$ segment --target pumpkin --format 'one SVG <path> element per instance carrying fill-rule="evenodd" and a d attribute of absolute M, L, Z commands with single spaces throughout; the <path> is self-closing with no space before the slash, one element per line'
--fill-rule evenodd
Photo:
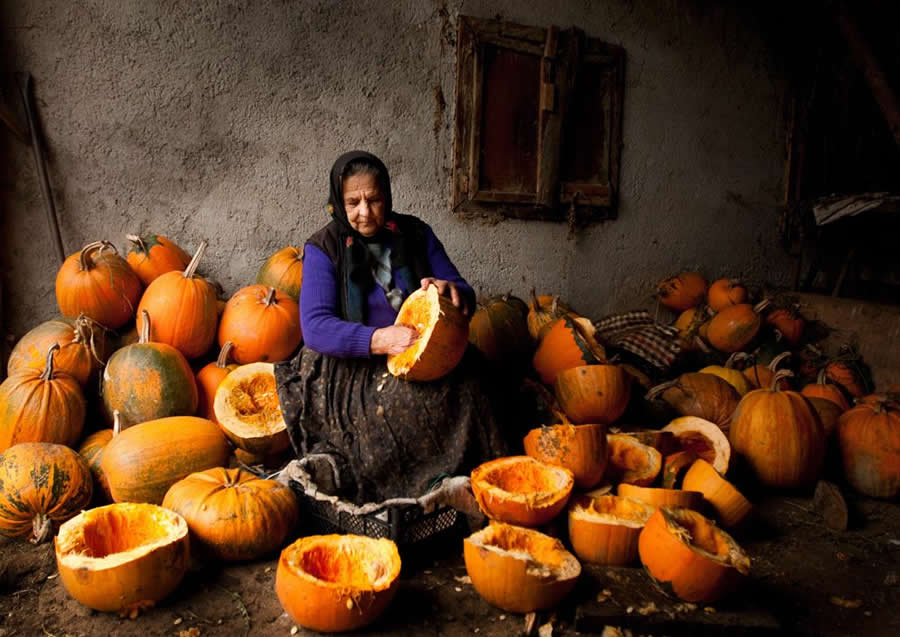
<path fill-rule="evenodd" d="M 55 542 L 56 561 L 63 586 L 72 597 L 89 608 L 101 611 L 113 611 L 132 618 L 153 606 L 176 589 L 187 571 L 190 560 L 188 527 L 183 518 L 176 513 L 152 504 L 118 503 L 84 511 L 61 526 Z"/>
<path fill-rule="evenodd" d="M 192 259 L 182 248 L 166 237 L 154 234 L 148 234 L 143 236 L 128 234 L 125 238 L 131 243 L 125 259 L 146 287 L 156 279 L 163 274 L 173 271 L 183 271 Z"/>
<path fill-rule="evenodd" d="M 666 307 L 677 312 L 681 312 L 700 305 L 706 297 L 708 285 L 707 281 L 701 274 L 694 272 L 687 272 L 665 279 L 658 284 L 657 291 L 660 302 Z"/>
<path fill-rule="evenodd" d="M 54 358 L 60 347 L 54 343 L 45 354 L 45 369 L 41 372 L 26 368 L 9 376 L 0 386 L 0 453 L 16 444 L 24 442 L 42 442 L 59 443 L 70 446 L 76 443 L 81 436 L 86 414 L 86 402 L 80 385 L 73 377 L 55 372 Z"/>
<path fill-rule="evenodd" d="M 642 444 L 649 446 L 657 450 L 664 457 L 669 455 L 678 451 L 679 446 L 674 434 L 668 431 L 654 430 L 639 430 L 617 431 L 613 433 L 623 433 L 637 440 Z"/>
<path fill-rule="evenodd" d="M 54 527 L 74 516 L 90 503 L 93 487 L 91 473 L 85 461 L 73 450 L 63 445 L 40 442 L 26 442 L 14 446 L 0 453 L 0 535 L 16 538 L 30 537 L 31 543 L 41 543 L 53 535 Z"/>
<path fill-rule="evenodd" d="M 864 380 L 858 369 L 856 360 L 834 360 L 825 365 L 825 375 L 827 379 L 832 381 L 848 392 L 853 398 L 861 398 L 869 393 Z"/>
<path fill-rule="evenodd" d="M 89 435 L 78 448 L 78 452 L 88 465 L 94 480 L 94 495 L 103 494 L 107 501 L 112 499 L 109 493 L 109 487 L 101 466 L 103 452 L 108 443 L 112 440 L 114 433 L 113 429 L 102 429 Z"/>
<path fill-rule="evenodd" d="M 302 273 L 303 249 L 292 246 L 288 246 L 277 251 L 264 262 L 257 275 L 255 283 L 266 287 L 273 287 L 296 302 L 299 302 L 300 293 L 302 282 Z"/>
<path fill-rule="evenodd" d="M 224 378 L 231 372 L 239 367 L 237 364 L 229 364 L 228 361 L 233 344 L 228 340 L 221 348 L 216 360 L 207 364 L 197 372 L 196 377 L 198 393 L 198 406 L 197 415 L 218 422 L 215 416 L 214 404 L 216 391 Z"/>
<path fill-rule="evenodd" d="M 681 481 L 687 471 L 697 458 L 697 454 L 692 451 L 676 451 L 676 452 L 663 458 L 662 479 L 660 483 L 664 489 L 677 489 L 681 488 Z"/>
<path fill-rule="evenodd" d="M 895 498 L 900 491 L 900 403 L 890 397 L 881 397 L 871 402 L 860 404 L 841 415 L 839 421 L 838 436 L 845 475 L 854 489 L 869 496 L 883 498 Z"/>
<path fill-rule="evenodd" d="M 299 513 L 296 498 L 291 488 L 273 480 L 263 479 L 240 469 L 226 469 L 219 467 L 192 474 L 170 486 L 161 505 L 179 514 L 186 520 L 194 546 L 202 547 L 219 560 L 232 561 L 256 559 L 279 548 L 297 523 Z"/>
<path fill-rule="evenodd" d="M 726 428 L 741 397 L 732 385 L 714 374 L 690 373 L 683 374 L 674 380 L 656 386 L 647 393 L 646 400 L 653 400 L 658 395 L 679 414 L 685 416 L 695 416 L 713 422 L 722 428 Z"/>
<path fill-rule="evenodd" d="M 796 311 L 780 308 L 772 311 L 766 317 L 766 323 L 773 326 L 789 344 L 793 346 L 798 344 L 802 338 L 805 328 L 805 320 Z"/>
<path fill-rule="evenodd" d="M 671 433 L 676 437 L 678 448 L 683 451 L 691 451 L 698 457 L 707 460 L 719 471 L 724 474 L 728 471 L 731 455 L 731 445 L 722 430 L 716 424 L 698 417 L 686 416 L 674 419 L 663 430 Z"/>
<path fill-rule="evenodd" d="M 191 261 L 183 272 L 171 271 L 160 275 L 149 284 L 142 297 L 138 309 L 136 327 L 142 332 L 144 311 L 148 312 L 153 318 L 149 339 L 153 342 L 165 343 L 176 348 L 187 358 L 195 358 L 207 353 L 216 338 L 217 320 L 217 303 L 216 292 L 211 283 L 202 277 L 196 276 L 195 272 L 208 244 L 203 240 Z"/>
<path fill-rule="evenodd" d="M 564 467 L 572 471 L 575 483 L 578 488 L 587 489 L 594 487 L 602 480 L 607 464 L 607 439 L 606 426 L 599 424 L 571 425 L 571 424 L 535 428 L 528 433 L 524 439 L 523 443 L 526 454 L 545 463 Z"/>
<path fill-rule="evenodd" d="M 762 321 L 760 312 L 770 304 L 770 300 L 766 299 L 754 306 L 746 303 L 725 307 L 710 319 L 707 330 L 706 339 L 713 347 L 722 352 L 731 353 L 743 350 L 751 344 L 759 333 Z"/>
<path fill-rule="evenodd" d="M 11 352 L 7 365 L 8 376 L 25 369 L 44 370 L 48 348 L 54 344 L 59 344 L 59 349 L 54 358 L 54 367 L 57 372 L 67 374 L 75 378 L 85 388 L 105 362 L 107 349 L 105 331 L 102 326 L 83 315 L 73 320 L 63 317 L 42 323 L 25 334 L 18 342 Z"/>
<path fill-rule="evenodd" d="M 667 591 L 687 602 L 706 603 L 717 601 L 736 588 L 744 576 L 749 574 L 751 563 L 748 556 L 733 538 L 699 513 L 688 509 L 673 509 L 663 508 L 657 510 L 649 519 L 640 535 L 638 546 L 641 561 L 649 575 Z"/>
<path fill-rule="evenodd" d="M 468 342 L 468 320 L 448 297 L 440 295 L 436 286 L 430 285 L 427 289 L 414 291 L 403 303 L 394 324 L 410 327 L 419 335 L 416 342 L 400 354 L 387 355 L 387 368 L 392 375 L 413 381 L 432 381 L 444 376 L 454 369 L 462 359 Z"/>
<path fill-rule="evenodd" d="M 273 363 L 253 363 L 239 367 L 226 376 L 216 391 L 214 405 L 216 420 L 224 433 L 237 447 L 251 453 L 269 456 L 279 454 L 290 446 L 286 423 L 283 418 L 278 397 Z"/>
<path fill-rule="evenodd" d="M 807 486 L 817 478 L 822 468 L 825 451 L 825 438 L 823 428 L 815 411 L 806 398 L 797 392 L 778 390 L 776 381 L 789 371 L 782 371 L 777 373 L 771 389 L 754 390 L 745 395 L 735 412 L 730 431 L 730 441 L 734 452 L 743 456 L 761 483 L 768 486 L 780 488 L 793 488 Z"/>
<path fill-rule="evenodd" d="M 729 306 L 741 304 L 746 302 L 748 295 L 746 287 L 739 281 L 735 279 L 725 278 L 721 278 L 712 283 L 709 287 L 707 293 L 707 304 L 713 312 L 717 312 Z"/>
<path fill-rule="evenodd" d="M 652 507 L 678 507 L 691 509 L 699 511 L 703 503 L 703 494 L 694 490 L 646 487 L 623 483 L 618 485 L 617 492 L 619 496 L 628 497 L 643 502 Z"/>
<path fill-rule="evenodd" d="M 107 480 L 112 498 L 116 502 L 144 502 L 160 504 L 171 485 L 192 473 L 224 465 L 230 453 L 228 443 L 217 425 L 208 420 L 194 417 L 168 417 L 141 423 L 118 433 L 107 445 L 102 455 L 101 468 Z"/>
<path fill-rule="evenodd" d="M 116 329 L 127 323 L 134 315 L 143 287 L 139 278 L 124 259 L 119 256 L 114 246 L 106 241 L 97 241 L 86 245 L 78 252 L 68 257 L 58 272 L 55 285 L 57 302 L 63 316 L 75 318 L 83 314 L 109 329 Z"/>
<path fill-rule="evenodd" d="M 708 321 L 710 317 L 709 307 L 702 305 L 684 310 L 672 325 L 679 330 L 681 347 L 687 351 L 695 351 L 706 347 L 700 339 L 700 327 Z"/>
<path fill-rule="evenodd" d="M 842 390 L 836 384 L 829 384 L 825 368 L 822 368 L 819 372 L 815 383 L 811 383 L 804 386 L 801 391 L 803 395 L 809 398 L 815 397 L 831 401 L 844 411 L 850 409 L 850 405 Z"/>
<path fill-rule="evenodd" d="M 526 315 L 522 310 L 524 302 L 508 295 L 500 297 L 494 297 L 481 304 L 473 315 L 469 323 L 469 342 L 484 355 L 487 360 L 499 367 L 513 371 L 524 368 L 532 353 L 532 344 L 526 321 Z"/>
<path fill-rule="evenodd" d="M 538 296 L 533 288 L 531 294 L 532 299 L 528 306 L 528 312 L 526 316 L 526 321 L 529 333 L 534 341 L 540 341 L 548 327 L 558 319 L 568 316 L 572 318 L 577 317 L 572 308 L 560 300 L 559 296 L 543 295 Z"/>
<path fill-rule="evenodd" d="M 464 558 L 466 570 L 477 593 L 489 603 L 508 612 L 525 613 L 554 607 L 573 590 L 581 571 L 581 565 L 575 557 L 567 551 L 559 540 L 533 530 L 504 524 L 493 524 L 464 539 Z"/>
<path fill-rule="evenodd" d="M 571 546 L 578 558 L 585 562 L 613 566 L 624 566 L 636 560 L 638 555 L 638 540 L 641 530 L 655 510 L 653 506 L 641 501 L 626 497 L 614 495 L 605 495 L 593 496 L 582 495 L 571 499 L 568 509 L 568 529 Z"/>
<path fill-rule="evenodd" d="M 233 344 L 232 357 L 239 365 L 262 361 L 277 362 L 287 359 L 302 342 L 298 303 L 273 287 L 267 288 L 261 285 L 251 285 L 237 291 L 229 300 L 221 317 L 218 333 L 218 343 L 220 347 L 230 340 Z"/>
<path fill-rule="evenodd" d="M 813 407 L 821 421 L 826 439 L 830 437 L 837 428 L 840 416 L 846 411 L 835 402 L 823 398 L 807 396 L 807 399 Z"/>
<path fill-rule="evenodd" d="M 196 412 L 198 404 L 198 392 L 194 375 L 185 357 L 175 348 L 168 344 L 149 342 L 151 323 L 150 315 L 144 310 L 141 335 L 138 343 L 117 350 L 108 361 L 102 377 L 101 396 L 107 420 L 112 423 L 114 411 L 118 411 L 121 416 L 121 425 L 124 429 L 136 424 L 170 416 L 192 415 Z"/>
<path fill-rule="evenodd" d="M 621 367 L 616 365 L 598 365 L 581 366 L 562 371 L 556 377 L 554 384 L 555 394 L 563 410 L 572 421 L 579 424 L 588 423 L 601 423 L 608 424 L 616 421 L 625 410 L 629 402 L 632 377 L 623 371 Z"/>
<path fill-rule="evenodd" d="M 661 469 L 662 459 L 661 453 L 652 447 L 642 444 L 637 439 L 625 434 L 608 434 L 609 457 L 606 476 L 611 482 L 624 482 L 646 487 L 654 482 Z"/>
<path fill-rule="evenodd" d="M 739 396 L 743 396 L 752 388 L 748 380 L 741 371 L 733 368 L 737 356 L 743 353 L 737 352 L 729 356 L 724 366 L 718 365 L 713 365 L 707 366 L 699 370 L 699 373 L 713 374 L 724 380 L 734 387 Z"/>
<path fill-rule="evenodd" d="M 549 522 L 565 507 L 574 485 L 574 477 L 569 469 L 547 464 L 528 456 L 511 456 L 489 461 L 475 468 L 471 473 L 471 487 L 480 509 L 489 519 L 530 527 L 537 527 Z"/>
<path fill-rule="evenodd" d="M 286 449 L 274 454 L 260 454 L 252 453 L 236 447 L 233 452 L 237 465 L 246 468 L 254 467 L 259 465 L 266 469 L 277 469 L 282 468 L 287 459 L 288 453 L 288 449 Z"/>
<path fill-rule="evenodd" d="M 683 480 L 683 488 L 702 493 L 704 498 L 714 509 L 719 519 L 724 526 L 729 527 L 735 526 L 744 520 L 752 508 L 751 503 L 709 463 L 702 459 L 698 459 L 691 466 Z"/>
<path fill-rule="evenodd" d="M 743 370 L 743 374 L 747 379 L 752 389 L 765 388 L 769 387 L 780 363 L 787 358 L 791 356 L 791 352 L 786 351 L 773 358 L 768 365 L 755 364 Z M 782 378 L 779 383 L 779 388 L 785 390 L 790 389 L 790 384 L 788 378 Z"/>
<path fill-rule="evenodd" d="M 575 367 L 607 362 L 604 349 L 593 337 L 593 327 L 587 319 L 564 317 L 549 325 L 533 357 L 533 366 L 545 384 L 552 385 L 560 372 Z"/>
<path fill-rule="evenodd" d="M 281 552 L 276 573 L 275 590 L 282 607 L 296 624 L 319 632 L 341 632 L 359 629 L 375 621 L 388 606 L 396 593 L 398 577 L 401 569 L 401 560 L 395 543 L 385 538 L 376 539 L 353 535 L 314 535 L 299 539 Z"/>

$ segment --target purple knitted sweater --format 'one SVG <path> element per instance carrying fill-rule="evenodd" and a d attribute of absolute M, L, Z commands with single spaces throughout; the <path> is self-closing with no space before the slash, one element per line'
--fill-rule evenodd
<path fill-rule="evenodd" d="M 380 286 L 374 284 L 367 295 L 366 325 L 345 321 L 340 318 L 339 284 L 334 266 L 328 256 L 317 247 L 307 244 L 304 249 L 303 268 L 303 282 L 301 287 L 300 306 L 301 324 L 305 346 L 321 353 L 337 357 L 369 357 L 372 334 L 377 328 L 392 325 L 397 315 Z M 475 293 L 463 278 L 449 258 L 442 244 L 426 223 L 425 232 L 427 258 L 434 277 L 449 281 L 455 284 L 471 314 L 475 308 Z"/>

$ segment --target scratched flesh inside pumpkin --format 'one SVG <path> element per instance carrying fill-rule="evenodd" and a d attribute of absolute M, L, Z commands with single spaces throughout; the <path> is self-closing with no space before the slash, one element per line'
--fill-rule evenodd
<path fill-rule="evenodd" d="M 419 358 L 420 354 L 427 344 L 430 336 L 439 317 L 440 307 L 436 294 L 425 294 L 416 302 L 403 304 L 394 325 L 403 325 L 414 329 L 418 337 L 415 343 L 402 353 L 392 359 L 392 365 L 398 375 L 407 372 Z"/>
<path fill-rule="evenodd" d="M 228 428 L 236 434 L 250 436 L 262 433 L 275 433 L 285 428 L 278 397 L 274 374 L 254 373 L 231 386 L 227 400 L 233 412 L 234 418 L 228 420 Z"/>
<path fill-rule="evenodd" d="M 469 537 L 469 541 L 482 549 L 503 554 L 528 563 L 528 570 L 547 577 L 551 576 L 558 579 L 567 579 L 578 574 L 582 568 L 578 562 L 557 539 L 531 530 L 504 524 L 490 526 Z"/>
<path fill-rule="evenodd" d="M 289 547 L 287 559 L 289 567 L 297 573 L 334 586 L 339 589 L 376 590 L 386 589 L 397 576 L 399 571 L 399 560 L 396 556 L 396 551 L 388 541 L 332 536 L 298 546 Z"/>
<path fill-rule="evenodd" d="M 685 509 L 661 509 L 669 531 L 682 542 L 693 550 L 717 561 L 733 566 L 742 573 L 749 573 L 750 561 L 744 552 L 731 537 L 701 515 Z"/>
<path fill-rule="evenodd" d="M 644 526 L 656 508 L 632 498 L 612 495 L 605 495 L 597 497 L 582 497 L 577 499 L 571 510 L 573 516 L 590 522 L 606 524 L 613 524 L 637 528 Z"/>
<path fill-rule="evenodd" d="M 534 463 L 522 462 L 504 464 L 493 469 L 483 477 L 484 481 L 507 492 L 527 494 L 554 492 L 564 488 L 570 480 L 564 471 L 548 470 L 547 466 Z"/>

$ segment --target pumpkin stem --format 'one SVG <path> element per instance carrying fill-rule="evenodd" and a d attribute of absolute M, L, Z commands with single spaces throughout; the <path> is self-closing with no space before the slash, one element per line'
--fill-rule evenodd
<path fill-rule="evenodd" d="M 29 541 L 33 544 L 39 544 L 47 540 L 51 534 L 52 530 L 52 521 L 46 513 L 40 512 L 42 513 L 37 513 L 33 519 L 33 536 Z"/>
<path fill-rule="evenodd" d="M 114 409 L 113 414 L 113 437 L 117 436 L 121 431 L 121 417 L 119 409 Z"/>
<path fill-rule="evenodd" d="M 94 266 L 93 260 L 89 258 L 92 253 L 105 247 L 106 241 L 95 241 L 85 245 L 80 252 L 79 259 L 80 271 L 87 271 L 93 268 Z"/>
<path fill-rule="evenodd" d="M 74 327 L 75 333 L 74 343 L 81 343 L 87 347 L 91 355 L 97 364 L 102 366 L 104 363 L 98 352 L 96 341 L 96 333 L 97 329 L 101 328 L 105 330 L 100 324 L 94 321 L 89 317 L 82 313 L 76 318 Z"/>
<path fill-rule="evenodd" d="M 126 239 L 136 245 L 138 249 L 146 255 L 149 255 L 149 252 L 144 241 L 140 236 L 133 234 L 127 234 Z"/>
<path fill-rule="evenodd" d="M 559 296 L 555 294 L 552 299 L 551 308 L 550 312 L 553 316 L 557 316 L 558 312 Z"/>
<path fill-rule="evenodd" d="M 828 380 L 826 376 L 826 370 L 823 366 L 819 371 L 817 375 L 816 383 L 820 385 L 826 385 Z"/>
<path fill-rule="evenodd" d="M 46 358 L 46 362 L 44 371 L 40 376 L 41 380 L 47 381 L 53 378 L 54 369 L 53 365 L 55 353 L 60 349 L 59 343 L 55 343 L 49 347 Z"/>
<path fill-rule="evenodd" d="M 750 359 L 751 357 L 750 355 L 744 352 L 735 352 L 729 356 L 725 363 L 724 367 L 727 369 L 733 369 L 734 364 L 740 361 L 744 361 Z"/>
<path fill-rule="evenodd" d="M 762 300 L 753 307 L 753 311 L 758 314 L 771 305 L 772 303 L 771 299 L 765 298 Z"/>
<path fill-rule="evenodd" d="M 675 387 L 678 383 L 677 378 L 676 380 L 668 381 L 655 386 L 649 389 L 646 394 L 645 397 L 646 400 L 651 400 L 655 399 L 658 395 L 670 388 Z"/>
<path fill-rule="evenodd" d="M 183 278 L 193 278 L 194 275 L 199 263 L 203 256 L 207 247 L 207 241 L 203 240 L 183 273 Z"/>
<path fill-rule="evenodd" d="M 777 367 L 782 361 L 791 356 L 791 351 L 785 351 L 780 354 L 772 359 L 769 364 L 768 367 L 770 371 L 775 372 Z"/>
<path fill-rule="evenodd" d="M 150 316 L 148 311 L 145 309 L 141 311 L 142 323 L 138 343 L 145 344 L 150 342 Z"/>
<path fill-rule="evenodd" d="M 221 349 L 218 357 L 216 363 L 216 367 L 223 368 L 227 367 L 227 362 L 231 351 L 234 345 L 232 341 L 226 341 L 223 345 Z"/>
<path fill-rule="evenodd" d="M 532 299 L 532 305 L 535 312 L 537 312 L 540 310 L 540 306 L 538 298 L 536 294 L 535 288 L 532 288 L 530 292 Z"/>
<path fill-rule="evenodd" d="M 268 307 L 274 304 L 275 302 L 276 289 L 274 287 L 270 287 L 268 292 L 264 300 L 264 304 Z"/>
<path fill-rule="evenodd" d="M 776 371 L 773 377 L 770 388 L 771 391 L 778 391 L 778 384 L 782 379 L 795 376 L 791 370 L 783 370 L 785 369 Z"/>

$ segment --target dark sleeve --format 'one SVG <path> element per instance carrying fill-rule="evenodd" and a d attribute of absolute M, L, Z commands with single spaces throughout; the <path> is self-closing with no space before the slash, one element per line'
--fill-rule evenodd
<path fill-rule="evenodd" d="M 429 225 L 424 224 L 427 256 L 434 278 L 446 280 L 454 283 L 469 311 L 470 316 L 474 313 L 476 306 L 476 295 L 472 288 L 461 275 L 448 256 L 442 244 Z"/>
<path fill-rule="evenodd" d="M 376 328 L 342 320 L 339 314 L 338 284 L 334 265 L 325 253 L 311 244 L 306 244 L 304 251 L 303 270 L 303 283 L 301 287 L 300 304 L 301 323 L 304 341 L 307 347 L 324 354 L 343 358 L 358 357 L 369 357 L 372 334 Z"/>

